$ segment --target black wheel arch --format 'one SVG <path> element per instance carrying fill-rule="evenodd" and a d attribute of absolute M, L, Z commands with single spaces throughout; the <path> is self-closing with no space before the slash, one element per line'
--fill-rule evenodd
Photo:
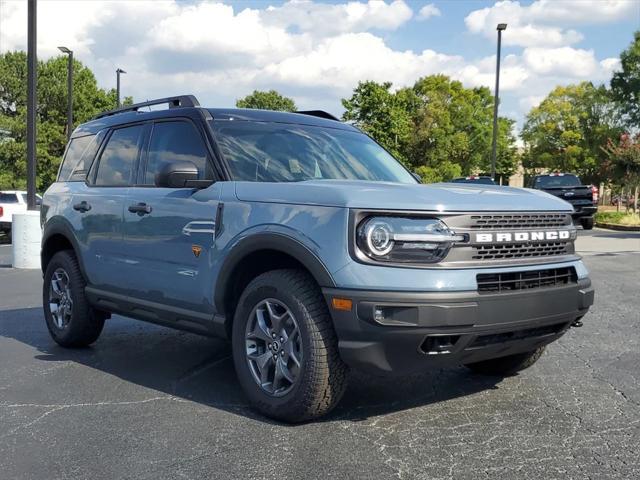
<path fill-rule="evenodd" d="M 66 219 L 58 218 L 52 218 L 44 225 L 41 247 L 41 269 L 44 275 L 47 266 L 52 257 L 59 251 L 64 250 L 73 250 L 78 262 L 79 267 L 84 278 L 87 278 L 82 258 L 79 254 L 80 249 L 71 227 Z"/>
<path fill-rule="evenodd" d="M 320 287 L 335 287 L 335 283 L 329 271 L 322 261 L 306 245 L 291 237 L 280 233 L 270 232 L 262 232 L 244 238 L 235 245 L 226 257 L 217 277 L 214 295 L 214 302 L 217 312 L 225 315 L 230 321 L 230 299 L 241 296 L 240 287 L 259 274 L 275 268 L 301 267 L 308 271 Z M 246 278 L 239 282 L 243 276 L 243 271 L 251 266 L 250 278 Z M 264 265 L 259 264 L 262 259 Z"/>

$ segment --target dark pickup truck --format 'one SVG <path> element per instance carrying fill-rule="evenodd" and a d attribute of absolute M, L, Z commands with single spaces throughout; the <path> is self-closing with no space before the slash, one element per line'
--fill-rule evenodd
<path fill-rule="evenodd" d="M 574 211 L 572 215 L 574 220 L 579 220 L 583 228 L 587 230 L 592 229 L 594 225 L 593 215 L 597 212 L 597 197 L 598 193 L 597 188 L 589 185 L 583 185 L 579 177 L 573 174 L 561 173 L 549 173 L 551 174 L 538 175 L 532 178 L 530 187 L 544 191 L 560 198 L 572 204 Z"/>

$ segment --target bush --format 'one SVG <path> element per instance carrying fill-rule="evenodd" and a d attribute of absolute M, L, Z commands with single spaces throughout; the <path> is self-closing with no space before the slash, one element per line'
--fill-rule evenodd
<path fill-rule="evenodd" d="M 637 214 L 620 212 L 597 212 L 594 217 L 596 222 L 599 223 L 617 224 L 624 225 L 640 225 L 640 218 Z"/>

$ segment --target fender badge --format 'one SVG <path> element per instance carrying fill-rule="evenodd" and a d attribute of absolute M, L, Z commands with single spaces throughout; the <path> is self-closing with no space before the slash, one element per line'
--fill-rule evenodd
<path fill-rule="evenodd" d="M 200 255 L 202 251 L 202 247 L 198 245 L 192 245 L 191 249 L 195 257 L 198 258 Z"/>

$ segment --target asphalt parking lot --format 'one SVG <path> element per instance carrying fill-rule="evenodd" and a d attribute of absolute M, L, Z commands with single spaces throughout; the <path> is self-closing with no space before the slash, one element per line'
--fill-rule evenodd
<path fill-rule="evenodd" d="M 578 244 L 596 287 L 596 304 L 580 329 L 573 329 L 550 348 L 535 366 L 517 376 L 504 379 L 475 376 L 462 367 L 429 372 L 409 378 L 381 379 L 355 375 L 340 406 L 325 420 L 293 427 L 270 421 L 250 411 L 235 379 L 229 348 L 225 343 L 117 317 L 108 322 L 99 341 L 92 348 L 70 351 L 57 347 L 46 332 L 41 307 L 41 272 L 10 269 L 11 246 L 0 246 L 0 477 L 9 479 L 218 478 L 284 479 L 321 478 L 432 479 L 525 478 L 628 479 L 640 477 L 640 233 L 596 231 L 580 233 Z"/>

